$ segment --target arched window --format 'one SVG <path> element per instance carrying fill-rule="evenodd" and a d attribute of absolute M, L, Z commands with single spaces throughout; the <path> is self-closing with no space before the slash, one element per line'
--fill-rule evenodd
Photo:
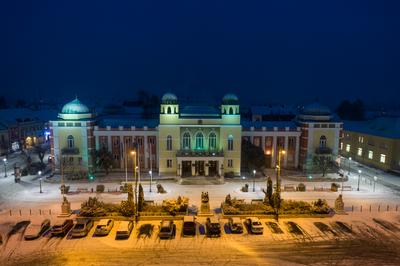
<path fill-rule="evenodd" d="M 74 148 L 74 137 L 71 135 L 70 134 L 67 138 L 67 144 L 68 148 Z"/>
<path fill-rule="evenodd" d="M 172 107 L 168 106 L 167 111 L 168 114 L 171 114 L 171 108 Z"/>
<path fill-rule="evenodd" d="M 320 142 L 319 145 L 320 143 L 320 148 L 326 148 L 326 144 L 327 140 L 325 136 L 323 134 L 320 138 Z"/>
<path fill-rule="evenodd" d="M 216 134 L 213 132 L 212 131 L 209 135 L 209 149 L 211 150 L 215 150 L 216 148 Z"/>
<path fill-rule="evenodd" d="M 199 131 L 196 135 L 196 149 L 203 149 L 204 147 L 204 137 L 202 133 L 200 132 Z"/>
<path fill-rule="evenodd" d="M 191 147 L 191 140 L 190 142 L 191 138 L 189 132 L 185 132 L 183 135 L 183 139 L 182 143 L 183 149 L 190 149 Z"/>
<path fill-rule="evenodd" d="M 233 113 L 233 108 L 231 106 L 229 109 L 229 114 L 232 115 Z"/>
<path fill-rule="evenodd" d="M 167 150 L 172 150 L 172 136 L 168 135 L 167 137 L 167 141 L 166 144 Z"/>
<path fill-rule="evenodd" d="M 230 135 L 228 137 L 228 150 L 231 151 L 233 150 L 233 137 L 234 136 Z"/>

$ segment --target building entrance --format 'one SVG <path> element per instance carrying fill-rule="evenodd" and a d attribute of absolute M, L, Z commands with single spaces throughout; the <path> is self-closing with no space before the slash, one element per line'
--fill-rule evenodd
<path fill-rule="evenodd" d="M 191 161 L 182 161 L 182 177 L 187 177 L 192 176 L 192 172 L 191 167 L 192 169 Z"/>

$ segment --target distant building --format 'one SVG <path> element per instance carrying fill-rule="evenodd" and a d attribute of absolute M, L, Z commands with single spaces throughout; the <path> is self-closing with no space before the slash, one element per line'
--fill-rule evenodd
<path fill-rule="evenodd" d="M 344 128 L 344 135 L 340 146 L 341 154 L 346 157 L 350 157 L 354 160 L 363 164 L 375 167 L 387 171 L 391 171 L 400 172 L 400 117 L 381 117 L 370 120 L 364 121 L 345 121 Z"/>
<path fill-rule="evenodd" d="M 104 148 L 113 154 L 113 171 L 120 171 L 133 168 L 133 157 L 129 154 L 136 147 L 137 155 L 141 171 L 156 170 L 161 175 L 196 176 L 221 176 L 228 172 L 241 175 L 241 143 L 244 138 L 262 149 L 267 157 L 267 167 L 273 168 L 277 165 L 278 152 L 285 149 L 286 153 L 282 158 L 282 166 L 286 168 L 303 169 L 312 155 L 322 153 L 337 156 L 340 132 L 343 126 L 326 107 L 311 105 L 305 108 L 300 115 L 290 114 L 291 118 L 286 121 L 253 121 L 253 119 L 241 119 L 239 100 L 236 95 L 228 94 L 223 97 L 219 106 L 189 105 L 182 105 L 174 94 L 167 93 L 162 97 L 159 112 L 159 118 L 145 118 L 143 109 L 135 107 L 123 108 L 115 106 L 108 106 L 98 115 L 90 111 L 88 107 L 76 99 L 63 107 L 57 119 L 50 122 L 52 151 L 55 167 L 59 167 L 61 160 L 67 164 L 69 169 L 93 171 L 93 151 Z"/>

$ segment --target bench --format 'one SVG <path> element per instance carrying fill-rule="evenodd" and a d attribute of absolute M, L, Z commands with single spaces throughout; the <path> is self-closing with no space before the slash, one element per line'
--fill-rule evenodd
<path fill-rule="evenodd" d="M 352 187 L 350 186 L 343 186 L 343 191 L 352 191 Z"/>
<path fill-rule="evenodd" d="M 83 192 L 87 193 L 88 192 L 88 188 L 77 188 L 77 192 L 82 193 Z"/>
<path fill-rule="evenodd" d="M 293 185 L 285 185 L 284 187 L 284 191 L 296 191 L 296 187 Z"/>

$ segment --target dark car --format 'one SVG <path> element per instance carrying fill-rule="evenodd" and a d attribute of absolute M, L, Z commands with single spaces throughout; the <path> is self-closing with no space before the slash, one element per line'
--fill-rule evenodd
<path fill-rule="evenodd" d="M 184 216 L 182 232 L 183 236 L 195 236 L 196 234 L 196 226 L 195 217 L 193 216 Z"/>
<path fill-rule="evenodd" d="M 221 234 L 221 226 L 218 219 L 214 217 L 208 217 L 206 223 L 206 234 L 209 236 L 215 236 L 219 237 Z"/>
<path fill-rule="evenodd" d="M 25 231 L 24 235 L 24 239 L 27 240 L 33 240 L 38 238 L 43 235 L 43 233 L 47 231 L 50 227 L 50 221 L 49 219 L 45 219 L 42 223 L 38 224 L 32 223 L 28 225 Z"/>
<path fill-rule="evenodd" d="M 74 237 L 83 237 L 87 236 L 87 235 L 92 228 L 93 226 L 93 220 L 89 219 L 77 219 L 77 223 L 73 226 L 71 233 L 71 236 Z"/>
<path fill-rule="evenodd" d="M 232 233 L 243 233 L 243 225 L 240 219 L 241 218 L 235 217 L 231 217 L 233 218 L 229 218 L 228 224 L 229 228 Z"/>
<path fill-rule="evenodd" d="M 70 230 L 73 226 L 73 220 L 71 219 L 65 219 L 63 223 L 59 224 L 55 224 L 52 228 L 51 232 L 51 236 L 65 236 Z"/>
<path fill-rule="evenodd" d="M 175 233 L 175 227 L 173 221 L 167 220 L 163 220 L 160 225 L 159 238 L 162 239 L 169 239 L 173 237 Z"/>

